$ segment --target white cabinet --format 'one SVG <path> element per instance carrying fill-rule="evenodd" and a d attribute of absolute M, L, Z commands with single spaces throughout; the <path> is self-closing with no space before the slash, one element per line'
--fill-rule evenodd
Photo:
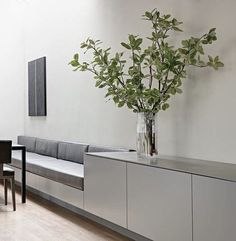
<path fill-rule="evenodd" d="M 126 163 L 124 162 L 114 160 L 100 157 L 85 155 L 84 168 L 85 179 L 84 180 L 84 209 L 89 212 L 100 217 L 119 225 L 127 228 L 126 215 Z"/>
<path fill-rule="evenodd" d="M 198 176 L 193 176 L 193 241 L 236 241 L 236 183 L 204 177 Z"/>
<path fill-rule="evenodd" d="M 129 229 L 144 236 L 156 241 L 192 241 L 192 226 L 191 191 L 191 175 L 183 173 L 168 170 L 127 163 L 127 188 L 128 210 L 128 229 Z M 207 241 L 203 239 L 200 241 Z"/>
<path fill-rule="evenodd" d="M 110 158 L 106 156 L 85 155 L 84 168 L 85 177 L 84 180 L 84 209 L 89 212 L 95 215 L 150 239 L 156 241 L 236 241 L 236 183 L 207 177 L 189 174 L 182 172 L 169 170 L 162 168 L 143 165 Z"/>

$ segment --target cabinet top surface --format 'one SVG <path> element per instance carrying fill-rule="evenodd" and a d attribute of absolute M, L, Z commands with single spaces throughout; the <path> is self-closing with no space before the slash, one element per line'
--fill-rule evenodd
<path fill-rule="evenodd" d="M 236 164 L 218 162 L 212 161 L 208 161 L 197 159 L 186 158 L 182 157 L 166 156 L 158 155 L 158 157 L 150 159 L 144 158 L 139 157 L 136 152 L 99 152 L 95 153 L 85 153 L 89 156 L 94 156 L 104 158 L 125 162 L 148 166 L 182 172 L 210 177 L 236 182 Z"/>

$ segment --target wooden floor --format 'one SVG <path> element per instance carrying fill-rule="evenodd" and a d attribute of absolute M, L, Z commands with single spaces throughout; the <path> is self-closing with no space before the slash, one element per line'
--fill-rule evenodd
<path fill-rule="evenodd" d="M 0 241 L 113 241 L 130 240 L 102 226 L 69 211 L 32 194 L 28 194 L 27 204 L 21 204 L 19 193 L 17 196 L 17 208 L 16 212 L 12 212 L 11 198 L 10 191 L 9 194 L 9 202 L 8 207 L 4 206 L 3 195 L 3 188 L 0 184 Z"/>

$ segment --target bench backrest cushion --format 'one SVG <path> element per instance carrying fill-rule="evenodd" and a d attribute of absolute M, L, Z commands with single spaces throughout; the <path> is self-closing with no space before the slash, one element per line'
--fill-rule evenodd
<path fill-rule="evenodd" d="M 127 152 L 130 151 L 125 149 L 119 148 L 114 148 L 101 146 L 93 145 L 89 145 L 88 150 L 88 152 Z"/>
<path fill-rule="evenodd" d="M 27 151 L 30 152 L 35 152 L 36 139 L 35 137 L 23 136 L 18 136 L 17 139 L 17 143 L 21 145 L 24 145 L 25 146 Z"/>
<path fill-rule="evenodd" d="M 36 138 L 36 141 L 35 152 L 39 154 L 53 157 L 57 158 L 58 156 L 58 141 L 42 139 L 38 138 Z"/>
<path fill-rule="evenodd" d="M 87 144 L 79 143 L 75 143 L 59 142 L 58 147 L 58 159 L 61 159 L 69 161 L 78 163 L 83 164 L 84 158 L 84 153 L 87 152 L 88 148 L 88 146 Z"/>

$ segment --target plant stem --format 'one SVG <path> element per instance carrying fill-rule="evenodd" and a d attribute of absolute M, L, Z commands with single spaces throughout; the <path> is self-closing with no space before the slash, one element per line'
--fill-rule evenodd
<path fill-rule="evenodd" d="M 169 72 L 169 70 L 168 68 L 166 75 L 165 80 L 162 86 L 162 88 L 160 92 L 162 93 L 164 89 L 167 84 Z"/>
<path fill-rule="evenodd" d="M 150 75 L 149 88 L 150 90 L 152 88 L 153 78 L 152 65 L 149 66 Z"/>
<path fill-rule="evenodd" d="M 131 49 L 132 55 L 133 67 L 134 68 L 135 67 L 134 56 L 134 51 L 135 50 Z"/>

